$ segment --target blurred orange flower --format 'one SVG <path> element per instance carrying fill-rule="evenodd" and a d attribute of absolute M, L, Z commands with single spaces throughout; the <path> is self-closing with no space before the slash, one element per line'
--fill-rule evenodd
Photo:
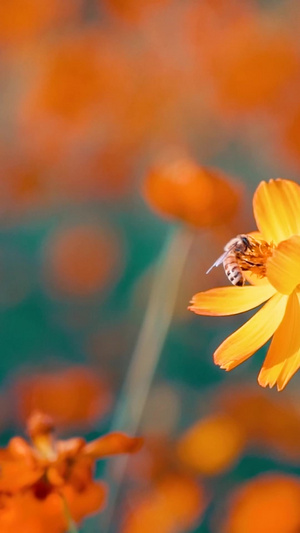
<path fill-rule="evenodd" d="M 197 314 L 220 316 L 231 315 L 251 310 L 266 301 L 268 302 L 244 325 L 224 341 L 214 354 L 215 363 L 227 370 L 231 370 L 251 356 L 273 336 L 271 344 L 258 379 L 262 386 L 273 386 L 276 382 L 278 390 L 282 390 L 300 366 L 300 334 L 299 330 L 300 316 L 299 294 L 300 274 L 300 186 L 293 182 L 279 179 L 261 183 L 255 193 L 253 202 L 254 214 L 259 231 L 256 235 L 258 239 L 266 241 L 272 249 L 272 256 L 267 255 L 261 258 L 263 280 L 250 273 L 249 281 L 254 285 L 241 287 L 223 287 L 196 294 L 189 309 Z"/>
<path fill-rule="evenodd" d="M 98 26 L 78 29 L 60 36 L 53 42 L 44 44 L 31 59 L 34 67 L 27 90 L 23 93 L 19 103 L 18 122 L 22 131 L 32 134 L 32 142 L 43 148 L 50 159 L 57 160 L 65 149 L 70 149 L 71 142 L 79 138 L 83 147 L 88 132 L 96 131 L 98 146 L 102 144 L 115 128 L 115 120 L 119 112 L 124 112 L 124 101 L 132 92 L 132 79 L 129 58 L 125 55 L 125 51 L 113 33 L 105 32 Z"/>
<path fill-rule="evenodd" d="M 203 0 L 194 5 L 188 16 L 188 29 L 195 46 L 199 82 L 209 91 L 207 98 L 222 117 L 228 120 L 232 115 L 236 120 L 263 110 L 274 111 L 280 102 L 287 102 L 287 93 L 298 79 L 299 73 L 299 53 L 296 34 L 291 31 L 291 24 L 284 22 L 284 17 L 277 15 L 275 10 L 271 14 L 259 8 L 256 2 L 249 0 L 242 2 L 234 0 Z"/>
<path fill-rule="evenodd" d="M 218 391 L 216 399 L 216 405 L 217 411 L 222 413 L 234 420 L 239 429 L 245 435 L 245 444 L 252 446 L 254 445 L 266 451 L 269 455 L 274 453 L 289 462 L 294 462 L 299 463 L 300 453 L 300 414 L 297 406 L 298 402 L 298 397 L 293 394 L 289 397 L 280 397 L 267 394 L 264 390 L 250 387 L 246 384 L 243 384 L 234 388 L 231 386 L 224 390 Z"/>
<path fill-rule="evenodd" d="M 223 224 L 231 220 L 237 211 L 240 199 L 240 192 L 227 176 L 218 170 L 197 165 L 194 161 L 186 157 L 172 158 L 159 161 L 149 171 L 144 182 L 144 196 L 152 208 L 160 214 L 172 219 L 177 219 L 197 227 L 208 228 Z M 223 198 L 221 202 L 216 207 L 216 198 Z"/>
<path fill-rule="evenodd" d="M 112 13 L 116 14 L 126 21 L 135 22 L 147 17 L 154 11 L 160 7 L 172 2 L 172 0 L 144 0 L 142 3 L 138 0 L 103 0 L 98 0 L 100 7 L 103 7 L 103 3 L 107 5 L 111 9 Z"/>
<path fill-rule="evenodd" d="M 46 31 L 50 29 L 57 28 L 58 24 L 66 21 L 72 15 L 78 12 L 82 0 L 65 0 L 63 3 L 58 0 L 44 0 L 41 2 L 38 0 L 1 0 L 0 7 L 0 42 L 3 44 L 9 44 L 17 47 L 21 44 L 27 43 L 34 38 L 38 38 Z"/>
<path fill-rule="evenodd" d="M 48 48 L 41 48 L 38 55 L 32 59 L 38 61 L 36 66 L 40 68 L 37 77 L 29 88 L 29 92 L 25 96 L 23 111 L 27 120 L 40 118 L 44 115 L 46 119 L 48 114 L 52 115 L 52 120 L 59 116 L 62 120 L 76 124 L 84 120 L 99 98 L 103 85 L 102 81 L 103 77 L 99 62 L 98 47 L 100 43 L 93 32 L 78 32 L 59 38 Z M 106 82 L 112 81 L 104 78 Z"/>
<path fill-rule="evenodd" d="M 104 229 L 96 224 L 77 224 L 76 225 L 58 229 L 50 238 L 46 246 L 45 276 L 47 284 L 57 293 L 68 296 L 87 297 L 92 295 L 105 287 L 118 272 L 121 264 L 119 250 L 119 243 L 116 235 L 109 228 Z"/>
<path fill-rule="evenodd" d="M 51 418 L 36 411 L 28 421 L 28 430 L 32 444 L 19 437 L 12 438 L 5 449 L 0 450 L 0 465 L 1 469 L 0 488 L 1 507 L 0 512 L 0 528 L 2 533 L 12 533 L 22 527 L 22 531 L 38 532 L 51 531 L 47 525 L 47 519 L 51 519 L 52 533 L 63 533 L 69 526 L 67 518 L 68 514 L 76 523 L 89 514 L 98 510 L 103 506 L 105 497 L 105 488 L 103 484 L 93 480 L 93 472 L 95 463 L 98 459 L 114 454 L 135 452 L 141 447 L 142 439 L 129 437 L 121 433 L 112 433 L 88 443 L 81 437 L 60 441 L 53 438 L 53 424 Z"/>
<path fill-rule="evenodd" d="M 300 527 L 300 482 L 299 478 L 288 475 L 275 474 L 263 474 L 246 483 L 237 489 L 231 499 L 227 518 L 219 530 L 225 533 L 264 533 L 268 532 L 277 533 L 289 533 L 298 531 Z"/>
<path fill-rule="evenodd" d="M 186 431 L 179 439 L 177 445 L 178 456 L 182 463 L 196 472 L 205 476 L 217 475 L 230 468 L 240 455 L 244 447 L 245 440 L 242 426 L 238 425 L 234 418 L 226 414 L 220 414 L 216 413 L 202 419 Z"/>
<path fill-rule="evenodd" d="M 157 484 L 144 495 L 135 500 L 134 508 L 125 516 L 123 525 L 121 528 L 121 533 L 152 533 L 157 530 L 160 533 L 179 533 L 190 530 L 200 519 L 206 505 L 203 488 L 193 479 L 185 475 L 177 474 L 167 474 Z"/>
<path fill-rule="evenodd" d="M 286 87 L 297 79 L 299 68 L 299 56 L 294 43 L 289 34 L 284 32 L 282 25 L 277 28 L 264 21 L 261 16 L 251 17 L 231 25 L 219 35 L 219 39 L 211 40 L 212 49 L 208 67 L 214 79 L 217 97 L 224 108 L 231 112 L 251 112 L 262 107 L 269 108 L 275 105 L 284 94 Z"/>
<path fill-rule="evenodd" d="M 99 378 L 92 369 L 82 366 L 77 366 L 54 372 L 41 372 L 20 377 L 15 383 L 12 390 L 13 397 L 16 404 L 16 416 L 23 424 L 35 409 L 46 413 L 53 418 L 56 427 L 66 428 L 72 426 L 78 427 L 87 426 L 105 414 L 111 405 L 111 393 L 105 380 Z"/>

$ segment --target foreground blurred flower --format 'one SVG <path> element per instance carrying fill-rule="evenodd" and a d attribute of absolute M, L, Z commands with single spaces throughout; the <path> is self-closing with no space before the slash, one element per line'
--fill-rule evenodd
<path fill-rule="evenodd" d="M 251 356 L 273 336 L 271 344 L 258 378 L 259 383 L 264 386 L 277 384 L 278 390 L 282 390 L 300 366 L 300 307 L 299 303 L 300 273 L 300 187 L 294 182 L 279 179 L 261 183 L 255 193 L 253 202 L 254 214 L 259 231 L 256 238 L 267 242 L 266 253 L 260 257 L 261 272 L 259 277 L 250 272 L 249 280 L 252 286 L 219 288 L 195 295 L 189 309 L 198 314 L 220 316 L 231 315 L 251 310 L 266 301 L 268 302 L 247 322 L 221 344 L 214 354 L 215 363 L 227 370 L 231 370 Z"/>
<path fill-rule="evenodd" d="M 0 466 L 1 470 L 0 487 L 0 529 L 2 533 L 12 533 L 22 527 L 22 532 L 39 533 L 64 533 L 73 521 L 78 522 L 88 515 L 101 509 L 104 504 L 106 490 L 104 484 L 93 481 L 93 471 L 96 460 L 114 454 L 136 452 L 140 447 L 142 442 L 141 438 L 132 438 L 120 433 L 112 433 L 88 443 L 81 437 L 60 441 L 53 438 L 53 424 L 50 418 L 36 411 L 28 421 L 28 432 L 32 441 L 32 445 L 20 437 L 15 437 L 10 440 L 7 448 L 0 450 Z"/>

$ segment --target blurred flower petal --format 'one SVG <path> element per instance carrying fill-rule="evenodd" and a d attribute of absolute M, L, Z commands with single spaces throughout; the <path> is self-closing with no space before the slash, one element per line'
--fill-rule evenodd
<path fill-rule="evenodd" d="M 111 455 L 123 453 L 130 453 L 135 452 L 139 450 L 143 444 L 143 439 L 138 437 L 130 437 L 122 433 L 115 432 L 104 436 L 86 445 L 84 454 L 95 459 Z"/>

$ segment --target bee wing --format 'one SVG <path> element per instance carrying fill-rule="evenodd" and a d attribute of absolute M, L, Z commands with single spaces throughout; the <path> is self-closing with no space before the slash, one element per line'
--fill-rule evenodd
<path fill-rule="evenodd" d="M 224 252 L 214 263 L 207 271 L 206 274 L 207 274 L 215 267 L 217 267 L 222 264 L 224 260 L 227 256 L 231 250 L 228 250 Z"/>

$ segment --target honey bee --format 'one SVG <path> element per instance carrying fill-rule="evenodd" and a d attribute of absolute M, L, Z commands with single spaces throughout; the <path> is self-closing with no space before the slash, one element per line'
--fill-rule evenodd
<path fill-rule="evenodd" d="M 245 234 L 241 234 L 231 240 L 224 246 L 224 252 L 207 271 L 207 275 L 214 267 L 218 267 L 222 263 L 227 277 L 233 285 L 242 286 L 244 285 L 245 281 L 243 270 L 248 270 L 253 264 L 243 256 L 249 251 L 252 251 L 255 241 L 253 238 Z M 241 264 L 243 261 L 243 267 Z"/>

